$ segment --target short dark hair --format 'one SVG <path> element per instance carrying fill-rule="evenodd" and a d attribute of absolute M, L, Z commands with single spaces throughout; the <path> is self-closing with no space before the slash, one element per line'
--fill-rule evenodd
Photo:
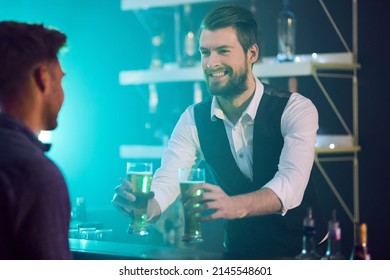
<path fill-rule="evenodd" d="M 0 101 L 12 99 L 24 85 L 29 73 L 37 63 L 48 61 L 55 61 L 60 50 L 66 43 L 66 35 L 56 30 L 47 28 L 40 24 L 31 24 L 13 21 L 0 21 Z"/>
<path fill-rule="evenodd" d="M 214 30 L 228 27 L 233 26 L 236 30 L 238 39 L 245 52 L 249 49 L 252 45 L 257 44 L 257 24 L 253 17 L 252 13 L 247 9 L 243 7 L 236 5 L 231 4 L 218 7 L 208 13 L 201 23 L 199 31 L 199 37 L 203 29 Z"/>

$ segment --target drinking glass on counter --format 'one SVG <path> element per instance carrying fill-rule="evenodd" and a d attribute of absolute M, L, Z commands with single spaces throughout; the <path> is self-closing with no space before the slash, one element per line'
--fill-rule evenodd
<path fill-rule="evenodd" d="M 96 232 L 96 240 L 103 241 L 113 241 L 113 230 L 111 229 L 97 229 Z"/>
<path fill-rule="evenodd" d="M 99 229 L 92 227 L 83 228 L 85 227 L 77 229 L 70 229 L 69 232 L 69 236 L 67 236 L 71 239 L 80 239 L 89 240 L 108 241 L 113 241 L 113 230 L 111 229 L 104 229 L 99 228 Z"/>
<path fill-rule="evenodd" d="M 179 177 L 180 189 L 184 211 L 184 233 L 182 237 L 182 241 L 191 243 L 195 243 L 202 242 L 203 240 L 200 221 L 198 219 L 201 213 L 192 213 L 190 212 L 201 205 L 198 203 L 193 204 L 192 207 L 184 207 L 184 204 L 190 199 L 195 198 L 203 193 L 203 189 L 198 189 L 192 192 L 188 192 L 189 189 L 194 187 L 200 184 L 205 182 L 205 171 L 201 168 L 189 169 L 183 168 L 179 168 Z"/>
<path fill-rule="evenodd" d="M 96 228 L 79 228 L 79 238 L 81 239 L 92 240 L 96 240 Z"/>
<path fill-rule="evenodd" d="M 149 234 L 149 227 L 147 217 L 147 210 L 148 200 L 150 197 L 150 192 L 152 177 L 152 172 L 153 170 L 152 163 L 127 162 L 127 179 L 131 184 L 133 189 L 133 193 L 136 198 L 136 200 L 132 217 L 132 220 L 128 228 L 128 233 L 134 234 L 145 235 Z"/>

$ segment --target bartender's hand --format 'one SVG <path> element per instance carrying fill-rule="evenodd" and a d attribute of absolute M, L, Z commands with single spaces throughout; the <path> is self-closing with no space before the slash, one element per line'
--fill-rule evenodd
<path fill-rule="evenodd" d="M 131 214 L 134 208 L 137 208 L 138 204 L 142 203 L 146 200 L 151 200 L 154 196 L 153 192 L 147 193 L 149 194 L 135 193 L 133 192 L 134 188 L 130 182 L 126 178 L 121 179 L 121 184 L 115 187 L 115 192 L 112 201 L 113 206 L 123 213 L 127 216 Z"/>
<path fill-rule="evenodd" d="M 204 221 L 208 221 L 222 218 L 223 219 L 238 219 L 251 216 L 256 216 L 280 213 L 282 210 L 282 204 L 277 195 L 270 188 L 261 188 L 253 192 L 231 196 L 228 195 L 218 186 L 206 183 L 203 183 L 189 190 L 191 192 L 197 189 L 203 189 L 203 193 L 199 196 L 186 201 L 184 205 L 194 213 L 201 213 L 199 220 Z M 201 205 L 198 207 L 194 207 L 197 203 Z"/>
<path fill-rule="evenodd" d="M 208 221 L 222 218 L 223 219 L 233 219 L 242 218 L 242 212 L 237 204 L 232 197 L 228 196 L 219 186 L 207 183 L 203 183 L 189 190 L 189 192 L 193 192 L 197 189 L 203 189 L 203 194 L 197 197 L 193 198 L 189 200 L 184 203 L 184 207 L 188 207 L 190 209 L 195 213 L 201 212 L 201 217 L 198 219 L 201 221 Z M 193 207 L 193 204 L 201 203 L 199 207 Z"/>

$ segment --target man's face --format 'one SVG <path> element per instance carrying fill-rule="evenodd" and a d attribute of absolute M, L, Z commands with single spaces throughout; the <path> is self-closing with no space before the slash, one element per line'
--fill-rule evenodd
<path fill-rule="evenodd" d="M 50 68 L 50 76 L 51 80 L 48 93 L 46 97 L 44 108 L 44 113 L 43 111 L 44 117 L 43 119 L 44 123 L 44 130 L 54 130 L 57 126 L 57 120 L 58 114 L 60 110 L 64 100 L 64 94 L 61 83 L 63 78 L 64 74 L 58 61 L 50 63 L 49 70 Z"/>
<path fill-rule="evenodd" d="M 243 93 L 247 88 L 248 70 L 250 66 L 247 56 L 242 47 L 237 37 L 235 28 L 230 27 L 210 31 L 206 29 L 202 31 L 200 38 L 200 48 L 202 64 L 202 68 L 208 90 L 211 94 L 216 96 L 231 97 L 237 96 Z"/>

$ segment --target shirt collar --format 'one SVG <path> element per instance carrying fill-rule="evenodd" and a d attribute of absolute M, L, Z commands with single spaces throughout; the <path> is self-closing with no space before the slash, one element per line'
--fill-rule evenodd
<path fill-rule="evenodd" d="M 254 120 L 256 116 L 257 110 L 264 91 L 264 87 L 263 85 L 257 77 L 255 77 L 256 85 L 256 87 L 254 95 L 246 110 L 243 112 L 242 117 L 246 115 L 248 115 L 252 121 L 253 120 Z M 215 96 L 213 96 L 211 106 L 211 115 L 210 117 L 212 121 L 216 121 L 218 119 L 217 118 L 225 120 L 225 116 L 220 106 L 219 105 Z"/>
<path fill-rule="evenodd" d="M 51 144 L 46 144 L 42 143 L 34 133 L 23 123 L 19 120 L 9 115 L 2 112 L 0 112 L 0 126 L 3 127 L 17 131 L 18 131 L 23 134 L 32 142 L 36 145 L 43 151 L 45 152 L 49 150 L 51 146 Z"/>

